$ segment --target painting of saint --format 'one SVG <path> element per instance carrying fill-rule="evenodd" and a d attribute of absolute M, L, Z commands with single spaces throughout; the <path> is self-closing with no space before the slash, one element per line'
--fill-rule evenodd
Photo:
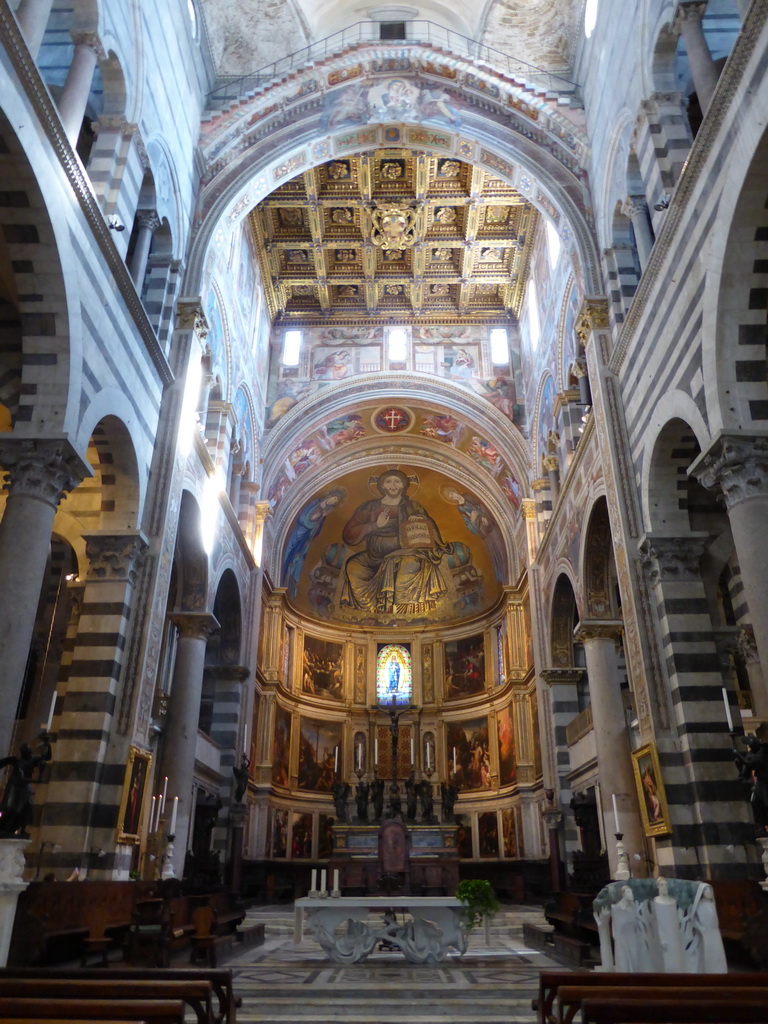
<path fill-rule="evenodd" d="M 338 773 L 338 765 L 342 763 L 341 749 L 342 729 L 342 722 L 324 722 L 302 716 L 300 724 L 298 775 L 298 789 L 330 793 Z"/>
<path fill-rule="evenodd" d="M 287 854 L 288 811 L 284 809 L 276 809 L 274 813 L 272 833 L 272 854 L 273 858 L 285 858 Z"/>
<path fill-rule="evenodd" d="M 455 817 L 457 828 L 457 848 L 459 858 L 466 859 L 472 859 L 473 855 L 472 826 L 472 820 L 470 815 L 464 814 L 460 814 Z"/>
<path fill-rule="evenodd" d="M 309 859 L 312 855 L 312 815 L 306 813 L 302 814 L 294 812 L 293 819 L 291 846 L 291 854 L 293 859 L 300 858 Z"/>
<path fill-rule="evenodd" d="M 331 815 L 319 814 L 319 821 L 318 844 L 318 859 L 329 859 L 333 853 L 333 826 L 335 822 L 335 817 Z"/>
<path fill-rule="evenodd" d="M 518 848 L 514 814 L 513 809 L 508 807 L 502 810 L 502 826 L 503 848 L 503 854 L 505 858 L 516 858 L 518 855 Z"/>
<path fill-rule="evenodd" d="M 332 509 L 341 503 L 346 498 L 346 491 L 342 488 L 334 488 L 321 497 L 309 502 L 299 514 L 292 532 L 286 544 L 283 559 L 282 575 L 283 585 L 288 588 L 288 596 L 295 599 L 304 562 L 311 543 L 322 529 L 326 517 Z"/>
<path fill-rule="evenodd" d="M 446 699 L 457 699 L 482 692 L 485 686 L 484 655 L 484 639 L 482 633 L 471 637 L 448 641 L 444 643 L 445 665 Z"/>
<path fill-rule="evenodd" d="M 501 786 L 516 782 L 516 755 L 513 710 L 513 702 L 498 713 L 497 720 L 499 751 L 499 780 Z"/>
<path fill-rule="evenodd" d="M 356 546 L 364 542 L 365 548 L 349 557 L 345 565 L 340 606 L 378 614 L 400 613 L 413 616 L 427 614 L 448 590 L 440 565 L 443 556 L 452 550 L 453 545 L 444 543 L 437 526 L 424 507 L 407 496 L 411 481 L 401 470 L 386 470 L 377 478 L 376 487 L 380 496 L 360 505 L 344 526 L 342 538 L 346 545 Z"/>
<path fill-rule="evenodd" d="M 499 856 L 498 827 L 497 812 L 483 812 L 478 816 L 479 850 L 480 857 L 489 857 L 496 858 Z"/>
<path fill-rule="evenodd" d="M 455 757 L 455 780 L 462 790 L 485 789 L 491 788 L 492 782 L 490 764 L 488 721 L 487 716 L 461 722 L 449 722 L 447 728 L 447 747 L 452 767 Z"/>
<path fill-rule="evenodd" d="M 365 426 L 362 418 L 359 414 L 353 413 L 334 419 L 325 425 L 325 433 L 334 448 L 365 436 Z"/>
<path fill-rule="evenodd" d="M 289 772 L 290 741 L 291 729 L 291 713 L 278 705 L 275 716 L 275 729 L 273 743 L 272 770 L 272 781 L 274 785 L 288 786 L 290 777 Z"/>
<path fill-rule="evenodd" d="M 462 424 L 454 417 L 446 413 L 434 413 L 424 417 L 419 430 L 420 435 L 455 445 L 460 438 L 463 428 Z"/>
<path fill-rule="evenodd" d="M 343 648 L 342 644 L 305 635 L 304 642 L 302 674 L 302 692 L 318 696 L 341 700 L 343 696 Z"/>

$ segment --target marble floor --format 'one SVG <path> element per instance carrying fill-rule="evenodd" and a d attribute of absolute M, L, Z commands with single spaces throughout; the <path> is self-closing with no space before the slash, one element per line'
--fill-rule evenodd
<path fill-rule="evenodd" d="M 488 945 L 483 928 L 471 935 L 469 948 L 462 958 L 456 954 L 435 965 L 410 964 L 400 954 L 375 951 L 363 964 L 341 965 L 331 962 L 310 937 L 297 946 L 293 941 L 293 908 L 259 907 L 248 913 L 247 922 L 264 921 L 266 942 L 227 959 L 235 974 L 236 990 L 244 999 L 238 1014 L 238 1024 L 384 1024 L 410 1022 L 417 1024 L 481 1024 L 534 1024 L 531 1000 L 537 993 L 540 969 L 563 966 L 540 952 L 525 948 L 522 939 L 522 921 L 543 922 L 540 909 L 508 906 L 495 918 Z"/>

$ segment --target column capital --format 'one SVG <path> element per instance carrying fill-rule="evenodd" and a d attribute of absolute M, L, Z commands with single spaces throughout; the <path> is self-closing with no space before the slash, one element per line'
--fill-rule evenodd
<path fill-rule="evenodd" d="M 136 220 L 140 227 L 146 228 L 152 232 L 160 227 L 161 221 L 156 211 L 147 209 L 141 209 L 136 212 Z"/>
<path fill-rule="evenodd" d="M 577 685 L 583 678 L 586 670 L 583 668 L 569 667 L 567 668 L 552 668 L 541 670 L 539 675 L 544 682 L 549 686 L 564 685 Z"/>
<path fill-rule="evenodd" d="M 623 213 L 631 220 L 636 216 L 640 214 L 645 214 L 648 209 L 648 203 L 645 195 L 628 195 L 624 200 L 621 208 Z"/>
<path fill-rule="evenodd" d="M 522 518 L 525 520 L 535 520 L 536 516 L 535 499 L 531 498 L 523 498 L 521 503 L 522 511 Z"/>
<path fill-rule="evenodd" d="M 256 524 L 264 524 L 272 513 L 271 503 L 267 500 L 263 500 L 254 502 L 254 513 Z"/>
<path fill-rule="evenodd" d="M 638 548 L 642 563 L 653 586 L 661 582 L 675 581 L 682 582 L 697 580 L 700 574 L 700 560 L 709 540 L 709 534 L 696 532 L 684 537 L 673 535 L 647 534 L 639 541 Z"/>
<path fill-rule="evenodd" d="M 66 493 L 70 492 L 84 479 L 93 475 L 92 469 L 66 440 L 36 440 L 12 441 L 7 439 L 0 441 L 0 466 L 4 472 L 9 496 L 22 495 L 44 501 L 56 508 Z"/>
<path fill-rule="evenodd" d="M 92 50 L 95 54 L 98 61 L 105 61 L 107 58 L 107 53 L 98 34 L 97 32 L 72 32 L 71 37 L 76 47 L 80 46 Z"/>
<path fill-rule="evenodd" d="M 680 33 L 683 29 L 683 25 L 687 22 L 701 22 L 707 7 L 708 0 L 679 0 L 674 13 L 672 21 L 672 30 Z"/>
<path fill-rule="evenodd" d="M 113 532 L 105 531 L 83 535 L 89 566 L 87 577 L 89 582 L 124 581 L 131 585 L 135 584 L 137 575 L 148 549 L 147 538 L 140 531 L 121 531 Z"/>
<path fill-rule="evenodd" d="M 250 667 L 239 665 L 220 664 L 206 666 L 205 672 L 220 681 L 242 683 L 246 681 L 251 674 Z"/>
<path fill-rule="evenodd" d="M 586 644 L 598 640 L 610 640 L 615 643 L 620 640 L 623 635 L 624 625 L 622 621 L 613 619 L 607 620 L 585 619 L 580 621 L 574 632 L 574 639 L 578 642 Z"/>
<path fill-rule="evenodd" d="M 201 297 L 182 297 L 177 302 L 175 328 L 179 330 L 194 330 L 202 346 L 210 330 L 210 326 L 203 310 Z"/>
<path fill-rule="evenodd" d="M 547 472 L 557 472 L 559 469 L 559 459 L 554 455 L 545 455 L 542 459 L 543 465 Z"/>
<path fill-rule="evenodd" d="M 179 630 L 180 636 L 184 638 L 203 639 L 207 641 L 220 627 L 218 620 L 211 613 L 183 612 L 174 612 L 169 616 Z"/>
<path fill-rule="evenodd" d="M 711 490 L 719 490 L 723 496 L 728 509 L 752 497 L 768 495 L 768 437 L 748 437 L 721 435 L 709 448 L 696 459 L 689 469 L 689 473 L 697 478 L 704 487 Z"/>
<path fill-rule="evenodd" d="M 581 343 L 585 348 L 591 333 L 596 330 L 605 330 L 609 329 L 608 305 L 607 300 L 602 297 L 585 298 L 585 299 L 577 316 L 575 326 L 576 333 Z"/>
<path fill-rule="evenodd" d="M 756 643 L 753 626 L 749 625 L 745 625 L 739 632 L 736 642 L 736 648 L 744 663 L 748 665 L 759 663 L 759 655 Z"/>

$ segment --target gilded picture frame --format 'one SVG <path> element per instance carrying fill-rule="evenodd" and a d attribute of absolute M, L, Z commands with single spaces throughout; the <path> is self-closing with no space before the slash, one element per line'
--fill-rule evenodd
<path fill-rule="evenodd" d="M 633 768 L 644 832 L 649 837 L 672 833 L 668 808 L 657 751 L 654 743 L 649 743 L 632 753 Z"/>
<path fill-rule="evenodd" d="M 151 774 L 152 754 L 137 747 L 131 746 L 127 761 L 118 819 L 117 842 L 125 844 L 138 844 L 141 840 L 141 834 L 148 783 Z"/>

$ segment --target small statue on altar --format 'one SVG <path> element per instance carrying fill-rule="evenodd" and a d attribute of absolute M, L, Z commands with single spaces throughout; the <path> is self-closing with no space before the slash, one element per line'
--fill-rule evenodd
<path fill-rule="evenodd" d="M 346 807 L 351 789 L 349 784 L 337 781 L 333 783 L 332 792 L 337 820 L 343 822 L 347 822 L 347 814 Z"/>
<path fill-rule="evenodd" d="M 241 763 L 239 767 L 235 765 L 232 769 L 236 782 L 234 797 L 236 803 L 241 803 L 247 788 L 251 763 L 249 758 L 244 753 L 241 759 Z"/>
<path fill-rule="evenodd" d="M 390 814 L 389 816 L 393 818 L 400 817 L 402 812 L 401 799 L 401 793 L 400 788 L 396 780 L 390 784 Z"/>
<path fill-rule="evenodd" d="M 368 818 L 368 806 L 369 792 L 370 788 L 367 782 L 360 780 L 356 788 L 356 795 L 357 813 L 358 821 L 363 822 L 367 822 Z"/>
<path fill-rule="evenodd" d="M 371 795 L 371 799 L 373 807 L 375 820 L 380 820 L 383 814 L 384 794 L 384 782 L 376 776 L 370 786 Z"/>
<path fill-rule="evenodd" d="M 39 736 L 40 744 L 35 754 L 28 743 L 23 743 L 18 757 L 13 755 L 0 759 L 0 768 L 11 766 L 11 771 L 0 806 L 0 833 L 13 835 L 17 835 L 21 838 L 29 838 L 29 834 L 26 830 L 32 815 L 32 793 L 31 784 L 35 781 L 40 781 L 44 766 L 51 758 L 51 746 L 47 731 L 43 731 Z M 37 771 L 37 780 L 33 777 Z"/>
<path fill-rule="evenodd" d="M 408 821 L 415 821 L 417 810 L 417 791 L 414 772 L 411 772 L 405 782 L 406 800 L 406 817 Z"/>
<path fill-rule="evenodd" d="M 453 782 L 449 783 L 441 782 L 442 815 L 445 822 L 449 821 L 454 816 L 454 806 L 459 794 L 459 787 Z"/>
<path fill-rule="evenodd" d="M 422 822 L 426 824 L 432 824 L 434 819 L 432 787 L 429 779 L 422 779 L 418 787 L 421 806 L 422 818 Z"/>
<path fill-rule="evenodd" d="M 739 770 L 739 778 L 750 788 L 750 801 L 756 825 L 764 832 L 768 827 L 768 743 L 761 742 L 757 736 L 751 735 L 747 740 L 748 751 L 743 754 L 735 750 L 735 760 Z"/>

